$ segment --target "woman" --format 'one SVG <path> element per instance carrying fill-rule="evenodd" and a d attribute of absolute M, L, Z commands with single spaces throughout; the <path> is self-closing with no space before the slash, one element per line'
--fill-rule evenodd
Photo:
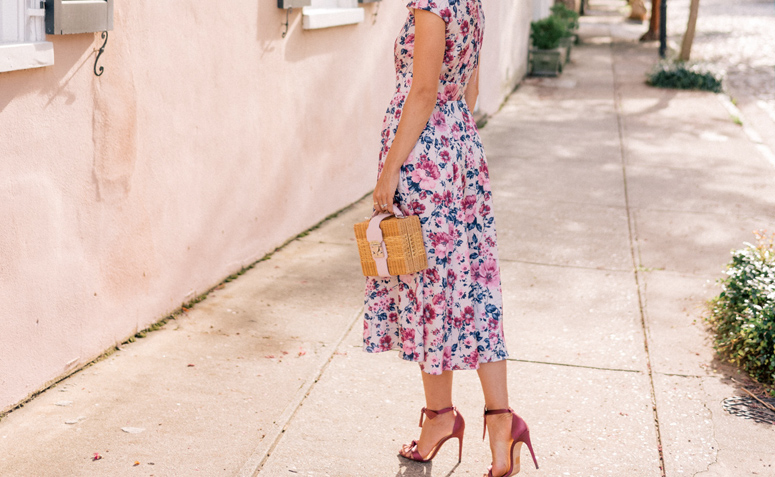
<path fill-rule="evenodd" d="M 373 196 L 375 212 L 392 211 L 394 203 L 404 214 L 420 216 L 429 268 L 416 274 L 367 279 L 364 328 L 364 349 L 369 353 L 399 348 L 404 359 L 419 362 L 427 406 L 421 410 L 421 436 L 402 448 L 399 454 L 408 459 L 425 462 L 433 458 L 442 445 L 451 438 L 459 439 L 459 458 L 462 454 L 464 421 L 451 402 L 452 370 L 477 369 L 485 399 L 485 433 L 488 425 L 492 460 L 487 476 L 502 477 L 518 474 L 521 444 L 526 442 L 532 454 L 527 424 L 509 408 L 506 365 L 507 352 L 503 337 L 502 304 L 492 203 L 487 166 L 477 129 L 471 113 L 478 95 L 479 58 L 484 22 L 481 0 L 411 0 L 407 6 L 410 12 L 395 45 L 397 88 L 385 118 L 377 181 Z"/>

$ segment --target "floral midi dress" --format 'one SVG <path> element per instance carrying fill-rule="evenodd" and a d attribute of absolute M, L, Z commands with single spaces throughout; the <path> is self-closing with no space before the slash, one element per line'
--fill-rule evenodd
<path fill-rule="evenodd" d="M 398 348 L 403 359 L 418 362 L 424 372 L 437 375 L 446 370 L 478 369 L 479 363 L 503 360 L 508 357 L 503 335 L 501 282 L 497 254 L 495 225 L 487 164 L 477 128 L 464 99 L 466 85 L 478 66 L 484 23 L 481 0 L 413 0 L 408 3 L 409 15 L 395 44 L 396 90 L 385 117 L 378 171 L 382 170 L 383 164 L 396 133 L 403 106 L 411 85 L 415 23 L 414 9 L 427 10 L 441 17 L 446 23 L 446 47 L 435 106 L 429 121 L 401 169 L 395 202 L 405 215 L 419 215 L 429 268 L 417 273 L 384 278 L 368 277 L 366 282 L 363 349 L 367 352 L 381 352 Z"/>

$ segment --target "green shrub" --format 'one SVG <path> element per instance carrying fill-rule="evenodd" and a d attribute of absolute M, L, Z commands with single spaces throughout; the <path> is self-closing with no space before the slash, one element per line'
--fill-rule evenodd
<path fill-rule="evenodd" d="M 756 245 L 746 244 L 745 248 L 734 251 L 732 260 L 728 266 L 727 277 L 721 281 L 723 290 L 711 303 L 711 311 L 708 321 L 715 334 L 715 349 L 726 359 L 740 366 L 760 383 L 771 385 L 775 384 L 775 235 L 767 236 L 762 232 L 758 232 Z"/>
<path fill-rule="evenodd" d="M 568 31 L 566 35 L 571 35 L 579 26 L 579 14 L 575 11 L 568 8 L 565 4 L 557 3 L 550 8 L 552 16 L 554 16 L 566 22 Z"/>
<path fill-rule="evenodd" d="M 546 50 L 554 49 L 558 47 L 562 38 L 566 35 L 567 30 L 567 26 L 565 22 L 557 17 L 550 16 L 537 21 L 531 22 L 531 32 L 530 37 L 532 41 L 534 48 Z"/>
<path fill-rule="evenodd" d="M 648 76 L 647 83 L 656 87 L 677 89 L 710 91 L 717 93 L 722 91 L 722 80 L 721 76 L 710 71 L 704 69 L 700 66 L 695 64 L 688 64 L 681 62 L 662 62 L 656 66 Z"/>

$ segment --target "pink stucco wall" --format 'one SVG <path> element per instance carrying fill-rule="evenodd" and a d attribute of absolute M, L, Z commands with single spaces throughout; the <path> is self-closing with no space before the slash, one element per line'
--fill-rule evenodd
<path fill-rule="evenodd" d="M 301 30 L 301 14 L 294 12 L 289 36 L 281 38 L 283 14 L 272 1 L 236 0 L 227 3 L 193 0 L 186 2 L 116 2 L 115 26 L 100 61 L 106 72 L 99 79 L 93 75 L 94 49 L 102 43 L 97 34 L 48 36 L 55 49 L 55 66 L 0 74 L 0 411 L 7 409 L 47 383 L 83 365 L 107 349 L 154 322 L 291 237 L 365 194 L 373 185 L 382 116 L 394 85 L 391 45 L 406 14 L 402 0 L 384 0 L 375 24 L 371 16 L 377 6 L 365 5 L 366 21 L 358 25 L 310 31 Z M 527 1 L 484 0 L 489 20 L 482 76 L 482 109 L 492 113 L 522 75 L 520 38 L 531 13 Z"/>
<path fill-rule="evenodd" d="M 533 0 L 483 0 L 486 18 L 486 31 L 483 46 L 483 56 L 481 63 L 479 109 L 486 114 L 492 114 L 498 111 L 504 100 L 514 89 L 525 75 L 527 70 L 527 59 L 530 24 L 533 14 Z"/>

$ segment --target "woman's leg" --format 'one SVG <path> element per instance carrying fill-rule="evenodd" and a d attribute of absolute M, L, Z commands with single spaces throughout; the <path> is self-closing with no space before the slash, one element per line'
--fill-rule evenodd
<path fill-rule="evenodd" d="M 452 393 L 453 371 L 445 371 L 440 375 L 432 375 L 421 371 L 426 401 L 426 408 L 430 410 L 440 410 L 452 406 Z M 452 432 L 455 420 L 455 412 L 449 412 L 437 415 L 433 420 L 425 417 L 417 449 L 422 456 L 427 456 L 438 441 Z M 411 451 L 405 451 L 409 447 L 405 446 L 404 452 L 411 455 Z"/>
<path fill-rule="evenodd" d="M 512 418 L 510 413 L 487 415 L 486 417 L 492 455 L 493 475 L 498 476 L 502 475 L 508 470 L 510 463 L 511 426 Z M 479 364 L 478 374 L 482 387 L 485 400 L 486 409 L 505 409 L 509 407 L 507 380 L 507 360 Z"/>

